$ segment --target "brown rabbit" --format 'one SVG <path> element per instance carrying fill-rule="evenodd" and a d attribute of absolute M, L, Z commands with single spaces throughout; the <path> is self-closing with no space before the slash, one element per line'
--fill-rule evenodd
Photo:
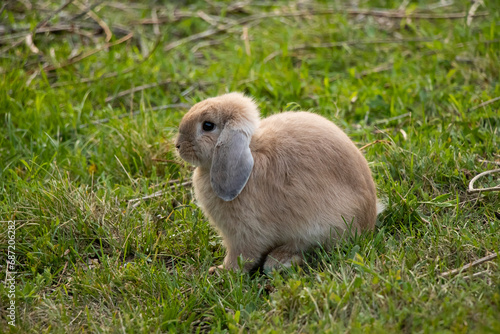
<path fill-rule="evenodd" d="M 242 258 L 244 271 L 249 271 L 256 266 L 263 263 L 265 272 L 282 265 L 289 266 L 293 263 L 301 264 L 303 252 L 318 244 L 328 246 L 333 239 L 338 238 L 346 231 L 350 232 L 374 229 L 377 212 L 377 200 L 375 186 L 366 160 L 346 134 L 330 121 L 316 114 L 305 112 L 285 112 L 260 120 L 258 108 L 252 99 L 240 93 L 230 93 L 217 97 L 207 99 L 194 105 L 181 121 L 176 146 L 181 157 L 196 166 L 193 178 L 195 196 L 203 211 L 222 236 L 227 253 L 221 268 L 238 269 L 238 257 Z"/>

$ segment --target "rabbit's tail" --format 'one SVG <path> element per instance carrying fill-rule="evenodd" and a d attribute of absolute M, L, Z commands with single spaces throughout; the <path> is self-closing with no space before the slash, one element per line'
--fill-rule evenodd
<path fill-rule="evenodd" d="M 378 199 L 377 202 L 376 206 L 377 210 L 377 215 L 383 212 L 386 208 L 386 206 L 382 200 Z"/>

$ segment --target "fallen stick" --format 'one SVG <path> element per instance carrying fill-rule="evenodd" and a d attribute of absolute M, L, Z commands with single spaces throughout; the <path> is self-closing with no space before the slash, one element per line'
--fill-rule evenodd
<path fill-rule="evenodd" d="M 471 111 L 473 111 L 480 108 L 488 105 L 495 102 L 500 100 L 500 97 L 496 97 L 496 98 L 491 99 L 471 108 L 468 109 Z"/>
<path fill-rule="evenodd" d="M 498 253 L 494 253 L 479 259 L 470 263 L 459 268 L 448 271 L 440 274 L 439 276 L 441 277 L 445 277 L 450 276 L 456 274 L 473 267 L 488 261 L 490 261 L 498 257 Z"/>
<path fill-rule="evenodd" d="M 315 15 L 344 14 L 351 15 L 360 15 L 380 17 L 395 19 L 403 19 L 407 18 L 414 19 L 427 19 L 431 20 L 440 19 L 459 19 L 469 17 L 488 16 L 488 12 L 481 12 L 473 13 L 468 17 L 469 13 L 464 12 L 441 14 L 419 13 L 413 13 L 407 14 L 400 11 L 389 11 L 364 9 L 343 8 L 339 9 L 316 9 L 300 11 L 284 12 L 257 14 L 241 19 L 246 23 L 254 20 L 278 17 L 293 17 Z M 184 18 L 194 17 L 197 16 L 189 12 L 178 12 L 174 14 L 174 21 L 167 17 L 161 17 L 156 20 L 148 19 L 144 19 L 136 23 L 145 25 L 152 24 L 158 24 L 169 23 Z"/>
<path fill-rule="evenodd" d="M 46 23 L 72 3 L 75 0 L 69 0 L 65 2 L 65 3 L 43 20 L 38 23 L 33 31 L 36 32 L 38 29 L 39 28 L 43 27 Z"/>
<path fill-rule="evenodd" d="M 106 22 L 99 17 L 93 10 L 89 8 L 86 14 L 98 24 L 103 30 L 106 36 L 105 40 L 108 44 L 112 37 L 112 33 L 109 27 Z M 84 5 L 77 2 L 77 6 L 84 10 L 86 10 L 85 6 Z"/>
<path fill-rule="evenodd" d="M 345 46 L 363 45 L 378 44 L 398 44 L 410 42 L 428 42 L 436 40 L 435 38 L 412 38 L 410 39 L 405 39 L 383 40 L 356 40 L 336 42 L 315 44 L 305 44 L 289 47 L 286 51 L 291 52 L 301 50 L 323 48 L 329 48 Z M 281 49 L 268 55 L 262 62 L 266 63 L 282 53 Z"/>
<path fill-rule="evenodd" d="M 473 186 L 474 182 L 481 177 L 490 174 L 498 172 L 500 172 L 500 169 L 496 169 L 484 172 L 477 175 L 470 181 L 468 190 L 466 191 L 469 193 L 485 192 L 490 191 L 500 191 L 500 185 L 494 187 L 474 189 Z"/>
<path fill-rule="evenodd" d="M 386 140 L 376 140 L 372 142 L 365 145 L 360 148 L 359 147 L 359 151 L 361 151 L 368 147 L 378 143 L 390 144 L 392 143 Z"/>
<path fill-rule="evenodd" d="M 82 55 L 69 60 L 67 62 L 60 65 L 49 65 L 43 68 L 44 71 L 52 71 L 58 69 L 64 68 L 65 67 L 76 63 L 84 59 L 97 53 L 110 47 L 115 46 L 124 42 L 132 38 L 133 37 L 133 33 L 131 33 L 114 42 L 110 43 L 106 43 L 105 45 L 98 48 L 90 51 Z"/>
<path fill-rule="evenodd" d="M 154 111 L 169 109 L 178 108 L 187 108 L 191 107 L 190 105 L 183 103 L 179 103 L 177 104 L 163 105 L 155 107 L 142 111 L 143 110 L 138 110 L 131 113 L 124 113 L 117 116 L 118 119 L 120 119 L 131 116 L 135 116 L 143 112 Z M 104 119 L 99 119 L 91 122 L 90 124 L 95 125 L 108 123 L 111 119 L 109 118 L 102 118 Z M 80 129 L 88 127 L 89 124 L 81 124 L 79 127 Z"/>
<path fill-rule="evenodd" d="M 127 202 L 132 205 L 133 208 L 137 207 L 141 201 L 148 199 L 150 199 L 162 196 L 167 193 L 167 190 L 160 190 L 150 195 L 145 196 L 128 200 Z M 169 187 L 169 190 L 172 190 L 179 186 L 183 187 L 187 187 L 192 185 L 192 181 L 185 181 L 187 182 L 179 183 L 175 183 Z"/>
<path fill-rule="evenodd" d="M 496 161 L 492 161 L 480 159 L 478 159 L 478 161 L 483 163 L 490 164 L 495 164 L 499 166 L 500 166 L 500 162 Z"/>
<path fill-rule="evenodd" d="M 161 34 L 157 39 L 157 40 L 153 48 L 149 53 L 149 54 L 136 64 L 131 66 L 123 71 L 117 72 L 113 72 L 107 73 L 97 77 L 80 79 L 78 82 L 61 82 L 51 85 L 51 88 L 66 87 L 69 85 L 74 85 L 84 83 L 88 83 L 96 81 L 101 80 L 112 78 L 120 75 L 130 73 L 136 69 L 145 62 L 153 55 L 157 48 L 160 44 L 161 40 Z"/>
<path fill-rule="evenodd" d="M 110 102 L 116 99 L 127 95 L 133 93 L 155 87 L 162 86 L 166 84 L 170 83 L 173 81 L 171 79 L 167 79 L 169 80 L 161 81 L 156 83 L 148 84 L 140 86 L 125 90 L 120 92 L 114 96 L 110 96 L 105 99 L 106 103 Z"/>

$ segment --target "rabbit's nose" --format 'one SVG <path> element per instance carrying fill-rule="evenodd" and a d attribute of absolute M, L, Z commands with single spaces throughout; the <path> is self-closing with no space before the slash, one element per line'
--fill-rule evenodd
<path fill-rule="evenodd" d="M 178 149 L 180 149 L 181 145 L 180 144 L 176 144 L 175 147 Z"/>

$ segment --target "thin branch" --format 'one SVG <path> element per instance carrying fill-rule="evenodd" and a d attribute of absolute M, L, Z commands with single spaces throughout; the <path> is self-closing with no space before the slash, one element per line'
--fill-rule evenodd
<path fill-rule="evenodd" d="M 362 15 L 380 17 L 398 19 L 403 19 L 407 18 L 416 19 L 459 19 L 467 17 L 468 13 L 463 12 L 457 13 L 438 14 L 414 13 L 407 14 L 403 12 L 397 11 L 372 10 L 368 9 L 360 9 L 347 8 L 343 9 L 317 9 L 300 11 L 288 12 L 267 13 L 254 15 L 247 18 L 248 21 L 252 21 L 256 19 L 260 19 L 278 17 L 291 17 L 298 16 L 321 15 L 337 14 L 358 15 Z M 483 16 L 488 16 L 488 12 L 479 12 L 473 14 L 472 17 Z"/>
<path fill-rule="evenodd" d="M 463 279 L 468 279 L 480 276 L 486 274 L 490 273 L 490 270 L 483 270 L 485 271 L 478 272 L 468 276 L 464 276 Z"/>
<path fill-rule="evenodd" d="M 472 262 L 459 268 L 448 271 L 440 274 L 439 276 L 441 277 L 445 277 L 449 276 L 454 275 L 461 272 L 478 265 L 488 261 L 490 261 L 498 257 L 498 253 L 494 253 L 489 255 Z"/>
<path fill-rule="evenodd" d="M 71 59 L 67 61 L 67 62 L 60 65 L 49 65 L 43 68 L 44 71 L 52 71 L 54 70 L 63 68 L 76 63 L 84 59 L 97 53 L 110 47 L 115 46 L 124 42 L 132 38 L 133 37 L 133 33 L 131 33 L 112 43 L 107 43 L 103 46 L 88 52 L 80 56 Z"/>
<path fill-rule="evenodd" d="M 5 2 L 0 9 L 0 16 L 2 15 L 4 11 L 8 4 L 8 2 Z"/>
<path fill-rule="evenodd" d="M 63 269 L 62 273 L 60 274 L 60 278 L 57 283 L 56 286 L 59 286 L 60 283 L 63 278 L 63 276 L 66 271 L 68 265 L 68 261 L 66 261 L 66 262 Z"/>
<path fill-rule="evenodd" d="M 361 78 L 370 74 L 378 73 L 390 70 L 393 68 L 394 62 L 393 63 L 392 61 L 385 64 L 380 65 L 368 70 L 363 71 L 357 74 L 356 73 L 356 78 Z"/>
<path fill-rule="evenodd" d="M 91 22 L 79 22 L 77 23 L 69 23 L 53 25 L 46 25 L 37 29 L 37 30 L 32 33 L 33 35 L 38 34 L 53 33 L 58 32 L 62 32 L 66 31 L 71 33 L 75 33 L 89 37 L 94 36 L 90 33 L 83 32 L 83 29 L 94 29 L 98 28 L 103 29 L 97 23 Z M 10 40 L 15 39 L 21 38 L 25 38 L 28 33 L 29 28 L 24 28 L 17 29 L 14 33 L 0 37 L 0 43 L 5 43 Z M 116 35 L 125 36 L 131 32 L 124 27 L 115 24 L 112 28 L 112 32 Z"/>
<path fill-rule="evenodd" d="M 65 3 L 50 15 L 46 18 L 38 23 L 33 31 L 36 32 L 39 28 L 43 27 L 46 23 L 72 3 L 75 0 L 67 0 Z"/>
<path fill-rule="evenodd" d="M 453 4 L 455 2 L 452 0 L 442 0 L 436 3 L 432 4 L 431 4 L 426 7 L 426 9 L 431 10 L 432 10 L 449 6 Z"/>
<path fill-rule="evenodd" d="M 481 108 L 488 105 L 500 100 L 500 97 L 496 97 L 496 98 L 491 99 L 471 108 L 469 108 L 469 111 L 473 111 L 477 109 Z"/>
<path fill-rule="evenodd" d="M 95 2 L 90 5 L 85 7 L 83 11 L 72 17 L 67 21 L 72 22 L 73 22 L 81 18 L 100 5 L 106 1 L 104 0 L 100 0 Z"/>
<path fill-rule="evenodd" d="M 153 31 L 156 36 L 159 36 L 161 32 L 160 31 L 159 24 L 153 24 Z M 152 15 L 152 20 L 158 20 L 158 17 L 156 8 L 153 8 L 152 10 L 151 17 Z"/>
<path fill-rule="evenodd" d="M 244 26 L 243 29 L 242 37 L 241 38 L 243 39 L 245 47 L 245 51 L 247 55 L 247 56 L 251 56 L 250 40 L 249 37 L 248 30 L 248 26 Z"/>
<path fill-rule="evenodd" d="M 192 35 L 171 43 L 165 47 L 165 51 L 169 51 L 172 49 L 184 44 L 211 36 L 221 32 L 226 31 L 235 26 L 239 26 L 253 21 L 277 17 L 291 17 L 313 15 L 324 15 L 336 13 L 359 14 L 365 14 L 370 13 L 371 15 L 388 17 L 403 18 L 405 17 L 418 18 L 417 14 L 408 16 L 397 12 L 377 11 L 368 11 L 356 9 L 346 9 L 346 11 L 329 9 L 327 10 L 322 10 L 302 11 L 283 13 L 270 13 L 258 14 L 245 17 L 237 21 L 206 30 L 197 34 Z M 455 16 L 465 17 L 466 14 L 462 13 L 452 13 L 446 18 L 455 18 Z M 340 46 L 344 44 L 335 45 L 339 43 L 325 43 L 323 47 L 329 47 Z M 364 44 L 376 44 L 378 41 L 368 41 Z M 423 18 L 429 18 L 429 14 L 421 14 Z M 359 43 L 359 41 L 353 41 L 349 42 L 341 42 L 356 44 L 355 42 Z M 300 49 L 305 47 L 303 46 L 297 46 Z M 425 40 L 431 41 L 434 39 L 426 39 Z M 419 42 L 425 39 L 418 39 Z M 480 13 L 474 14 L 479 16 Z M 385 41 L 386 44 L 389 41 Z M 309 46 L 304 48 L 309 48 Z"/>
<path fill-rule="evenodd" d="M 103 30 L 106 36 L 105 42 L 106 40 L 107 44 L 111 39 L 112 37 L 112 33 L 109 27 L 105 21 L 103 20 L 90 8 L 87 9 L 84 5 L 76 1 L 76 5 L 81 8 L 79 9 L 87 10 L 87 15 L 95 21 Z"/>
<path fill-rule="evenodd" d="M 125 90 L 120 92 L 114 96 L 110 96 L 105 99 L 106 103 L 110 102 L 116 99 L 127 95 L 133 93 L 151 88 L 159 86 L 162 86 L 172 82 L 172 81 L 173 80 L 169 79 L 164 81 L 159 82 L 140 86 Z"/>
<path fill-rule="evenodd" d="M 152 161 L 158 162 L 169 163 L 177 164 L 181 165 L 182 163 L 178 161 L 174 160 L 166 159 L 156 158 L 152 158 Z"/>
<path fill-rule="evenodd" d="M 153 198 L 159 197 L 165 194 L 168 191 L 161 190 L 149 195 L 138 198 L 136 198 L 128 200 L 129 203 L 139 202 L 140 201 Z"/>
<path fill-rule="evenodd" d="M 475 0 L 471 7 L 470 8 L 467 15 L 467 19 L 466 23 L 468 27 L 469 26 L 472 24 L 473 17 L 480 5 L 484 5 L 483 2 L 483 0 Z"/>
<path fill-rule="evenodd" d="M 242 19 L 245 23 L 256 20 L 280 17 L 292 17 L 316 15 L 344 14 L 351 15 L 360 15 L 380 17 L 395 19 L 403 19 L 407 18 L 416 19 L 426 19 L 430 20 L 439 19 L 459 19 L 467 17 L 468 13 L 464 12 L 441 14 L 415 13 L 406 14 L 406 13 L 399 11 L 394 11 L 376 10 L 349 8 L 339 9 L 330 9 L 316 9 L 299 11 L 266 13 L 252 15 Z M 168 17 L 162 17 L 157 20 L 146 19 L 136 22 L 140 24 L 156 24 L 169 23 L 184 18 L 194 17 L 193 13 L 187 12 L 175 12 L 173 20 Z M 488 16 L 488 12 L 480 12 L 476 13 L 473 13 L 472 17 L 484 16 Z"/>
<path fill-rule="evenodd" d="M 26 34 L 26 44 L 31 51 L 35 54 L 40 54 L 40 51 L 33 42 L 33 36 L 32 34 L 28 34 L 27 36 Z"/>
<path fill-rule="evenodd" d="M 308 49 L 327 48 L 339 47 L 344 46 L 362 45 L 379 44 L 396 44 L 412 42 L 428 42 L 436 40 L 436 38 L 413 38 L 411 39 L 405 39 L 383 40 L 358 40 L 337 42 L 314 44 L 304 44 L 293 46 L 288 48 L 288 52 Z M 266 63 L 277 56 L 283 53 L 281 50 L 274 52 L 270 54 L 264 59 L 264 63 Z"/>
<path fill-rule="evenodd" d="M 370 74 L 383 72 L 384 71 L 391 70 L 393 67 L 393 62 L 388 62 L 368 70 L 363 71 L 358 74 L 356 74 L 356 78 L 360 78 Z M 482 44 L 480 43 L 487 44 L 495 43 L 500 41 L 500 39 L 496 39 L 492 40 L 478 41 L 473 41 L 465 43 L 460 43 L 455 45 L 454 48 L 462 48 L 469 45 Z M 422 54 L 420 54 L 410 60 L 419 60 L 425 57 L 434 55 L 439 52 L 436 50 L 432 50 Z M 499 98 L 484 102 L 487 104 L 482 105 L 469 109 L 469 111 L 474 110 L 481 107 L 491 103 L 496 102 Z"/>
<path fill-rule="evenodd" d="M 159 35 L 152 50 L 149 53 L 149 54 L 136 64 L 122 71 L 118 72 L 113 72 L 107 73 L 97 77 L 80 79 L 78 82 L 61 82 L 51 85 L 51 88 L 67 87 L 68 85 L 72 85 L 84 83 L 88 83 L 96 81 L 103 80 L 115 77 L 120 75 L 129 73 L 137 69 L 141 65 L 147 61 L 154 53 L 160 44 L 162 39 L 161 40 L 161 35 Z"/>
<path fill-rule="evenodd" d="M 468 190 L 466 191 L 469 193 L 483 192 L 496 191 L 500 191 L 500 185 L 494 187 L 474 189 L 473 186 L 474 182 L 481 177 L 489 174 L 496 173 L 500 172 L 500 169 L 493 169 L 495 170 L 486 171 L 477 175 L 470 181 Z"/>
<path fill-rule="evenodd" d="M 372 142 L 365 145 L 358 149 L 361 151 L 375 144 L 380 143 L 389 144 L 390 146 L 391 142 L 390 141 L 384 140 L 376 140 Z"/>
<path fill-rule="evenodd" d="M 355 9 L 327 9 L 325 10 L 309 10 L 284 13 L 283 12 L 258 14 L 245 17 L 239 20 L 204 31 L 170 43 L 165 47 L 165 51 L 169 51 L 180 46 L 193 41 L 197 41 L 230 29 L 236 26 L 243 25 L 250 22 L 275 17 L 294 17 L 312 15 L 325 15 L 337 13 L 344 13 L 350 15 L 365 15 L 386 17 L 393 18 L 437 19 L 456 19 L 466 17 L 467 13 L 431 14 L 425 14 L 413 13 L 408 15 L 403 13 L 391 11 L 379 11 Z M 105 74 L 99 77 L 82 79 L 77 82 L 71 82 L 55 83 L 50 87 L 54 88 L 83 83 L 87 83 L 99 80 L 103 80 L 132 72 L 151 57 L 159 44 L 161 38 L 158 38 L 158 42 L 148 56 L 143 59 L 140 63 L 125 70 L 120 72 L 113 72 Z M 159 24 L 164 22 L 162 18 L 155 20 L 148 19 L 139 22 L 143 24 Z M 192 13 L 182 13 L 174 12 L 175 18 L 190 17 L 196 16 Z M 475 13 L 474 16 L 485 16 L 489 14 L 485 12 Z"/>
<path fill-rule="evenodd" d="M 164 49 L 165 53 L 173 49 L 190 42 L 199 40 L 219 33 L 223 31 L 228 29 L 237 24 L 231 25 L 232 24 L 224 26 L 220 26 L 216 28 L 209 29 L 199 33 L 195 34 L 189 36 L 176 41 L 170 43 L 166 45 Z"/>
<path fill-rule="evenodd" d="M 149 195 L 145 196 L 128 200 L 128 203 L 132 203 L 137 202 L 148 199 L 159 197 L 167 193 L 169 191 L 167 190 L 161 190 Z M 188 187 L 192 185 L 192 181 L 190 180 L 191 181 L 187 181 L 180 183 L 175 183 L 169 187 L 169 190 L 173 190 L 180 186 L 181 187 Z"/>
<path fill-rule="evenodd" d="M 1 50 L 0 49 L 0 54 L 6 53 L 8 51 L 18 46 L 24 42 L 26 41 L 26 37 L 24 36 L 22 37 L 12 44 L 6 47 Z"/>
<path fill-rule="evenodd" d="M 200 10 L 197 12 L 197 16 L 202 19 L 209 24 L 215 27 L 218 27 L 220 24 L 220 22 L 219 22 L 209 15 L 204 12 Z"/>
<path fill-rule="evenodd" d="M 163 182 L 163 183 L 150 186 L 149 189 L 151 189 L 159 187 L 164 187 L 168 185 L 169 186 L 174 185 L 178 184 L 177 185 L 182 183 L 180 179 L 173 179 L 175 180 L 170 180 L 166 182 Z M 154 158 L 153 160 L 155 160 Z M 177 163 L 179 163 L 178 161 Z"/>
<path fill-rule="evenodd" d="M 480 159 L 478 157 L 478 161 L 484 163 L 490 164 L 494 164 L 500 166 L 500 162 L 496 161 L 492 161 Z"/>
<path fill-rule="evenodd" d="M 404 114 L 396 116 L 390 118 L 377 120 L 373 122 L 373 125 L 376 125 L 384 123 L 388 123 L 392 121 L 404 118 L 410 116 L 411 118 L 412 113 L 410 112 Z"/>
<path fill-rule="evenodd" d="M 177 108 L 188 108 L 191 106 L 190 105 L 183 103 L 179 103 L 177 104 L 163 105 L 151 108 L 152 109 L 144 110 L 145 111 L 139 110 L 135 111 L 131 113 L 127 113 L 121 114 L 117 116 L 117 119 L 121 119 L 127 117 L 132 117 L 138 115 L 143 112 L 163 110 Z M 99 119 L 91 122 L 90 124 L 95 125 L 108 123 L 110 120 L 110 118 L 102 118 L 104 119 Z M 85 128 L 89 126 L 89 124 L 81 124 L 79 127 L 80 129 Z"/>
<path fill-rule="evenodd" d="M 364 15 L 379 16 L 393 18 L 404 18 L 408 17 L 418 19 L 454 19 L 466 17 L 466 13 L 453 13 L 437 15 L 429 14 L 423 14 L 413 13 L 409 15 L 400 12 L 382 11 L 377 11 L 354 9 L 348 9 L 340 10 L 329 9 L 325 10 L 310 10 L 284 13 L 268 13 L 251 15 L 234 22 L 204 31 L 170 43 L 165 47 L 165 51 L 169 51 L 180 46 L 193 41 L 197 41 L 230 29 L 236 26 L 243 25 L 253 21 L 276 17 L 292 17 L 312 15 L 325 15 L 337 13 L 345 13 L 349 15 Z M 160 36 L 159 36 L 157 43 L 151 52 L 138 64 L 120 72 L 112 72 L 99 77 L 82 79 L 77 82 L 71 82 L 55 83 L 50 87 L 54 88 L 83 83 L 87 83 L 99 80 L 103 80 L 125 74 L 133 71 L 150 58 L 158 46 L 160 41 Z M 148 19 L 139 22 L 143 24 L 158 24 L 163 23 L 162 18 L 155 20 Z M 179 18 L 186 17 L 194 17 L 193 13 L 181 13 L 175 12 L 173 15 Z M 489 13 L 475 13 L 474 16 L 485 16 Z"/>

